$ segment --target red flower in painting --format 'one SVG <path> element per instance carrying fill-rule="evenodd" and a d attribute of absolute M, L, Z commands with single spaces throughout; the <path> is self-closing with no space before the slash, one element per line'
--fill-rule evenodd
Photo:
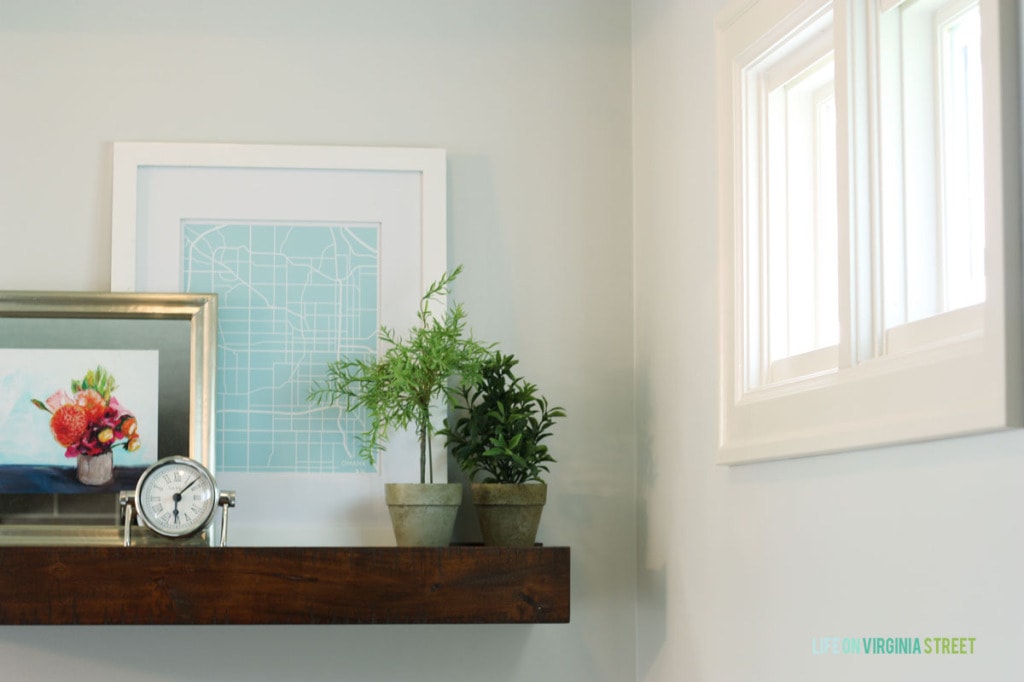
<path fill-rule="evenodd" d="M 80 406 L 75 404 L 64 404 L 53 413 L 50 423 L 50 427 L 56 441 L 64 447 L 68 447 L 77 442 L 86 434 L 89 426 L 89 420 L 84 409 Z"/>
<path fill-rule="evenodd" d="M 76 394 L 75 399 L 75 403 L 83 409 L 89 422 L 92 423 L 96 422 L 103 418 L 107 408 L 107 401 L 94 389 L 87 389 Z"/>

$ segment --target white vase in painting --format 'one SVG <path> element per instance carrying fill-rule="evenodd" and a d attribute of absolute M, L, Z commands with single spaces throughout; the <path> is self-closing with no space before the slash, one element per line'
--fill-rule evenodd
<path fill-rule="evenodd" d="M 106 452 L 92 456 L 78 455 L 77 460 L 77 477 L 80 482 L 85 485 L 97 486 L 105 484 L 113 479 L 113 452 Z"/>

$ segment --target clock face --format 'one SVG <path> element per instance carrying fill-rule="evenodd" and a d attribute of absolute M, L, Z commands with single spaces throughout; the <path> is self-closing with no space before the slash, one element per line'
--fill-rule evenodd
<path fill-rule="evenodd" d="M 218 494 L 213 477 L 207 469 L 193 460 L 182 458 L 170 458 L 159 461 L 144 472 L 139 480 L 136 493 L 136 504 L 141 518 L 145 525 L 160 534 L 171 537 L 181 537 L 193 534 L 207 527 L 212 519 L 217 502 Z"/>

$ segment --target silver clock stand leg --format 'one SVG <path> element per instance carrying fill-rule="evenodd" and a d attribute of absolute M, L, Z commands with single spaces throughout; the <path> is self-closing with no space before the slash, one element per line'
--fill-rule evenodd
<path fill-rule="evenodd" d="M 235 491 L 221 491 L 218 503 L 222 508 L 222 521 L 219 547 L 227 547 L 228 515 L 229 508 L 235 507 L 236 499 Z"/>
<path fill-rule="evenodd" d="M 122 491 L 119 496 L 119 503 L 123 510 L 124 521 L 123 544 L 124 547 L 129 547 L 131 542 L 131 526 L 133 518 L 133 513 L 135 509 L 135 493 L 131 491 Z"/>

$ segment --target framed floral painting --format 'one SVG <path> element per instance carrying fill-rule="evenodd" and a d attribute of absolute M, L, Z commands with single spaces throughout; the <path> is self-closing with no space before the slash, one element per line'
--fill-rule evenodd
<path fill-rule="evenodd" d="M 142 471 L 159 458 L 187 455 L 213 467 L 212 388 L 215 354 L 216 296 L 211 294 L 127 294 L 32 292 L 0 292 L 0 517 L 6 522 L 65 521 L 71 510 L 114 508 L 117 491 L 133 489 Z M 101 497 L 99 502 L 82 503 L 69 499 L 85 495 Z"/>

